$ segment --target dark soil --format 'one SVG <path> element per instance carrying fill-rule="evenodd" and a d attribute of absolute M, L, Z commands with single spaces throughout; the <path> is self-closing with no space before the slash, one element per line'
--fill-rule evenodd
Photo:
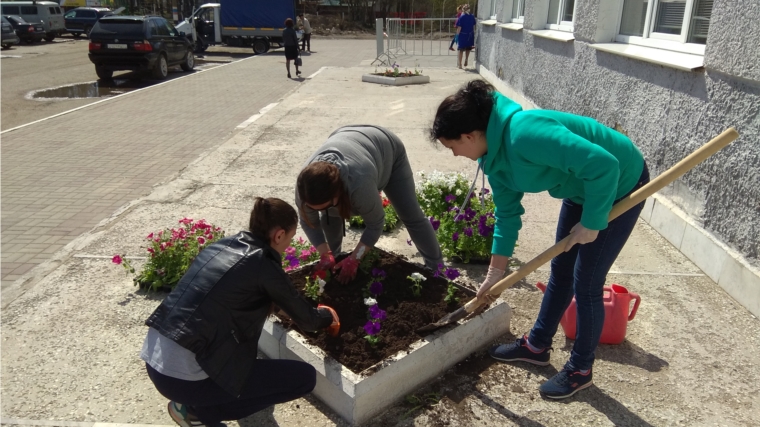
<path fill-rule="evenodd" d="M 379 307 L 387 312 L 387 319 L 381 322 L 380 340 L 374 348 L 364 337 L 368 334 L 362 328 L 369 319 L 368 308 L 364 303 L 365 289 L 371 281 L 371 268 L 366 272 L 360 269 L 354 281 L 342 286 L 335 278 L 326 284 L 319 303 L 333 307 L 340 317 L 341 329 L 338 337 L 331 337 L 324 332 L 310 333 L 302 331 L 282 312 L 277 313 L 285 327 L 291 327 L 299 331 L 312 344 L 317 346 L 355 373 L 359 373 L 384 359 L 408 348 L 422 337 L 415 333 L 416 329 L 438 320 L 458 308 L 471 297 L 471 292 L 458 288 L 456 295 L 460 300 L 450 305 L 444 301 L 449 283 L 445 279 L 435 277 L 427 270 L 410 263 L 400 256 L 376 249 L 380 256 L 372 267 L 384 270 L 388 275 L 383 281 L 383 292 L 376 298 Z M 288 274 L 296 287 L 302 292 L 306 277 L 313 274 L 313 266 L 307 266 Z M 419 272 L 427 278 L 422 284 L 421 297 L 414 297 L 412 291 L 412 281 L 406 278 L 413 272 Z"/>

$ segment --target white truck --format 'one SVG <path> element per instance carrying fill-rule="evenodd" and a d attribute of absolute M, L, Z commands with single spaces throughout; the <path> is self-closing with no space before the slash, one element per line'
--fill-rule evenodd
<path fill-rule="evenodd" d="M 203 52 L 210 45 L 225 45 L 235 47 L 252 47 L 255 54 L 262 54 L 267 52 L 271 47 L 282 47 L 282 32 L 285 26 L 285 19 L 290 18 L 295 22 L 295 0 L 221 0 L 221 3 L 207 3 L 202 5 L 189 17 L 176 26 L 177 30 L 185 33 L 194 45 L 196 52 Z"/>

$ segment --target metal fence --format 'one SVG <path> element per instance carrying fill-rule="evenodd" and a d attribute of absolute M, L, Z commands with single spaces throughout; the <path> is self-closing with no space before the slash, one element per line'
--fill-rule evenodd
<path fill-rule="evenodd" d="M 384 63 L 400 56 L 441 56 L 456 55 L 456 51 L 448 50 L 452 40 L 456 33 L 455 24 L 456 19 L 452 18 L 387 18 L 385 32 L 378 28 L 378 36 L 382 35 L 386 39 L 385 48 L 382 52 L 378 51 L 377 61 Z M 382 26 L 382 19 L 377 19 L 376 25 Z"/>

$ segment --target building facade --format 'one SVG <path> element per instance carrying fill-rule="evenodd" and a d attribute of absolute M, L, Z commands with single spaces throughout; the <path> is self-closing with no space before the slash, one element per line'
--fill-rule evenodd
<path fill-rule="evenodd" d="M 588 116 L 628 134 L 645 155 L 653 178 L 729 127 L 737 128 L 739 139 L 665 189 L 649 203 L 643 217 L 756 316 L 760 313 L 760 166 L 760 0 L 480 0 L 478 7 L 477 57 L 480 75 L 540 108 L 555 109 Z"/>

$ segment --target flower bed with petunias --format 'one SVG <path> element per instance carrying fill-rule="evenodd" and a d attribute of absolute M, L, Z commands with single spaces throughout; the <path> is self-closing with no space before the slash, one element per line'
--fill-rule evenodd
<path fill-rule="evenodd" d="M 389 232 L 396 228 L 399 220 L 396 211 L 388 199 L 380 193 L 385 216 L 385 220 L 383 230 L 385 232 Z M 360 216 L 352 216 L 349 220 L 349 226 L 357 228 L 365 228 L 364 219 Z"/>
<path fill-rule="evenodd" d="M 358 373 L 403 350 L 421 338 L 414 330 L 439 319 L 458 308 L 471 297 L 471 293 L 453 283 L 460 273 L 455 269 L 442 267 L 438 272 L 433 273 L 407 261 L 403 257 L 374 248 L 365 256 L 355 279 L 344 285 L 323 272 L 315 270 L 312 264 L 288 273 L 294 284 L 315 306 L 319 303 L 333 307 L 341 318 L 340 334 L 336 338 L 323 333 L 309 333 L 298 330 L 312 344 L 318 347 L 352 371 Z M 280 310 L 277 315 L 286 327 L 298 327 Z"/>
<path fill-rule="evenodd" d="M 418 200 L 423 211 L 428 217 L 436 232 L 444 256 L 457 262 L 487 262 L 491 254 L 495 219 L 494 215 L 495 207 L 490 191 L 485 188 L 473 191 L 463 210 L 460 210 L 466 199 L 470 184 L 465 176 L 459 173 L 444 173 L 436 171 L 428 174 L 424 172 L 419 173 L 420 179 L 416 188 Z"/>
<path fill-rule="evenodd" d="M 134 283 L 142 289 L 146 289 L 154 291 L 171 291 L 179 281 L 200 251 L 225 236 L 221 228 L 208 223 L 203 219 L 195 221 L 190 218 L 184 218 L 179 221 L 180 226 L 176 228 L 166 229 L 151 233 L 146 236 L 148 259 L 141 272 L 137 274 L 130 261 L 123 255 L 114 255 L 112 259 L 113 263 L 122 265 L 126 271 L 127 275 L 136 274 L 133 279 Z"/>

